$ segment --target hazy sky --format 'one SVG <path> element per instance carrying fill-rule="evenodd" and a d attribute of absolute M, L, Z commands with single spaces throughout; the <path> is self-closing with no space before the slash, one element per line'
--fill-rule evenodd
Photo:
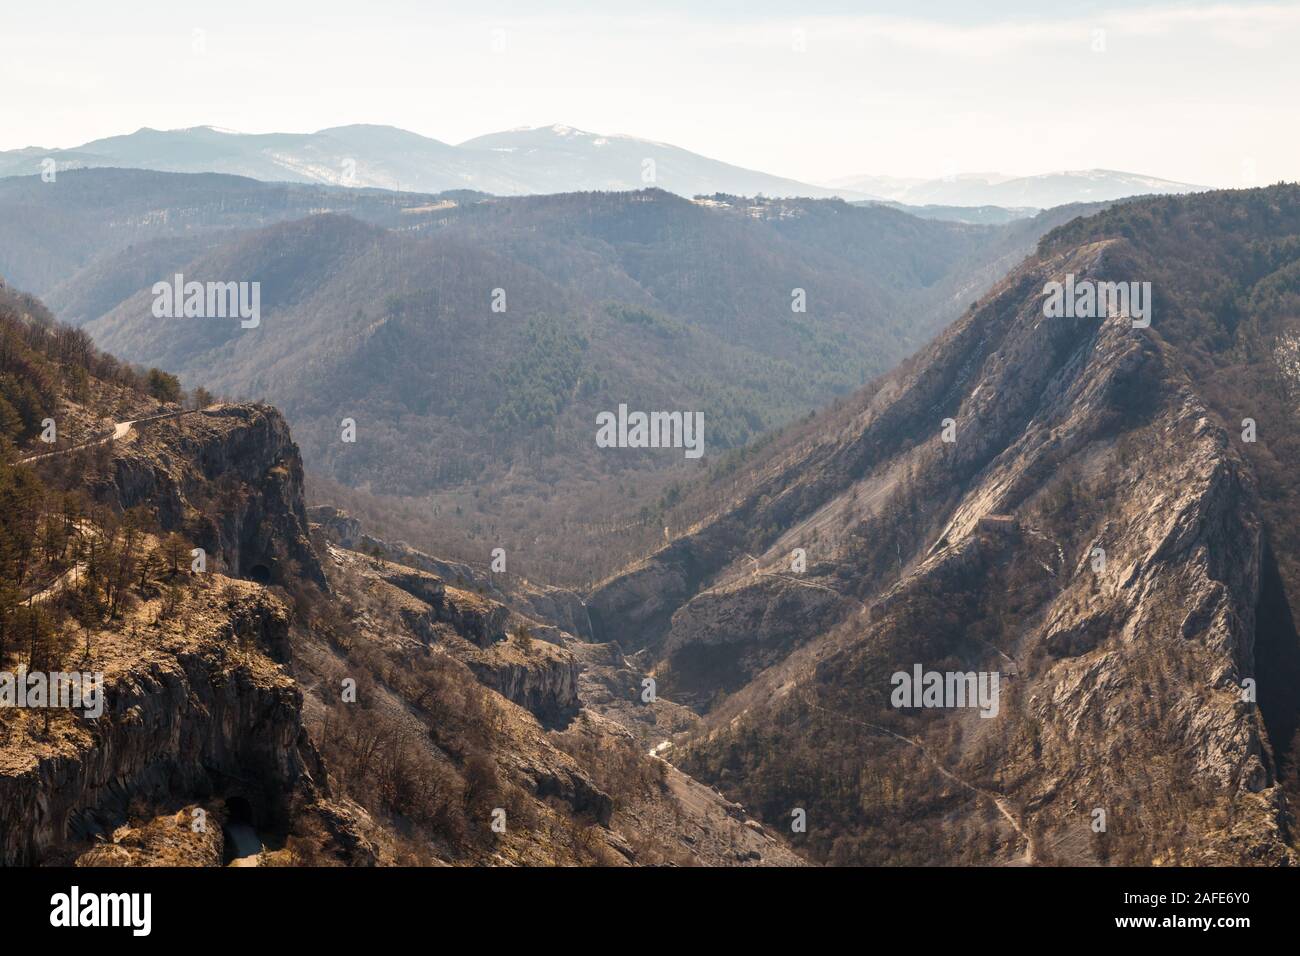
<path fill-rule="evenodd" d="M 1300 3 L 1055 3 L 1048 0 L 713 2 L 429 3 L 416 0 L 272 0 L 71 2 L 6 4 L 0 39 L 0 148 L 71 145 L 144 127 L 169 128 L 209 124 L 247 132 L 306 131 L 353 122 L 387 123 L 453 143 L 499 129 L 557 123 L 667 142 L 734 163 L 814 182 L 860 172 L 925 177 L 989 169 L 1018 174 L 1093 167 L 1121 169 L 1207 185 L 1232 186 L 1300 178 Z"/>

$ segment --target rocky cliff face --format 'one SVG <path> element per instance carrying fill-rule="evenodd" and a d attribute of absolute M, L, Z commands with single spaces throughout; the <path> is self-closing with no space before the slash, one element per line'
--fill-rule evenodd
<path fill-rule="evenodd" d="M 301 693 L 292 679 L 264 655 L 287 640 L 288 614 L 284 606 L 258 587 L 223 596 L 215 587 L 198 594 L 189 610 L 187 630 L 165 628 L 142 642 L 128 634 L 101 636 L 101 652 L 107 657 L 104 713 L 96 721 L 68 718 L 69 725 L 43 746 L 5 749 L 0 782 L 0 863 L 30 866 L 111 831 L 133 801 L 242 797 L 249 802 L 261 827 L 286 829 L 292 808 L 314 801 L 325 781 L 324 771 L 300 724 Z"/>
<path fill-rule="evenodd" d="M 164 529 L 184 531 L 208 553 L 216 568 L 234 575 L 264 581 L 280 581 L 299 576 L 323 584 L 319 561 L 307 540 L 302 461 L 282 415 L 274 408 L 258 405 L 223 405 L 176 417 L 138 423 L 124 439 L 114 443 L 112 478 L 95 490 L 98 496 L 123 509 L 144 503 L 156 512 Z"/>
<path fill-rule="evenodd" d="M 564 726 L 580 707 L 578 691 L 579 664 L 571 655 L 545 653 L 540 655 L 520 655 L 515 658 L 471 659 L 466 663 L 483 684 L 533 713 L 545 725 Z"/>
<path fill-rule="evenodd" d="M 104 410 L 128 408 L 135 421 L 119 425 L 112 441 L 38 462 L 54 480 L 67 481 L 70 469 L 86 467 L 87 512 L 71 526 L 72 566 L 40 594 L 45 609 L 59 605 L 51 651 L 66 669 L 105 674 L 105 711 L 94 721 L 60 708 L 45 712 L 6 710 L 0 725 L 0 863 L 22 864 L 82 862 L 127 865 L 149 861 L 199 865 L 221 860 L 226 801 L 237 800 L 258 833 L 280 837 L 307 824 L 333 860 L 360 864 L 377 859 L 373 822 L 361 808 L 331 800 L 328 774 L 303 724 L 301 692 L 293 677 L 294 611 L 262 584 L 276 582 L 302 593 L 325 583 L 308 535 L 302 496 L 302 465 L 283 419 L 276 410 L 256 405 L 221 405 L 190 413 L 159 405 L 143 394 L 92 379 L 66 413 L 90 439 L 114 424 Z M 181 532 L 208 553 L 206 570 L 190 574 L 190 554 L 179 555 L 177 572 L 167 567 L 162 537 L 148 530 L 126 534 L 109 513 L 144 511 L 144 527 Z M 208 830 L 175 829 L 177 814 L 193 811 L 206 815 Z M 107 601 L 109 579 L 116 582 L 116 599 Z"/>

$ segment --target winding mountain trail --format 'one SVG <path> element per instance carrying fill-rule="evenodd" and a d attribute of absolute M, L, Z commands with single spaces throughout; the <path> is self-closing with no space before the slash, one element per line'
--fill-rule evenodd
<path fill-rule="evenodd" d="M 63 449 L 31 455 L 16 460 L 16 464 L 27 464 L 122 440 L 134 430 L 135 426 L 162 420 L 182 417 L 187 415 L 204 414 L 214 405 L 207 408 L 164 413 L 139 419 L 116 422 L 112 429 L 104 432 L 91 439 Z"/>
<path fill-rule="evenodd" d="M 28 456 L 17 460 L 16 464 L 27 464 L 57 457 L 81 450 L 113 442 L 123 438 L 130 432 L 134 422 L 128 421 L 116 423 L 112 431 L 100 435 L 88 441 L 62 449 Z"/>
<path fill-rule="evenodd" d="M 46 602 L 66 590 L 71 582 L 78 580 L 89 572 L 89 565 L 84 562 L 79 562 L 67 569 L 40 591 L 29 596 L 26 603 L 29 607 Z"/>

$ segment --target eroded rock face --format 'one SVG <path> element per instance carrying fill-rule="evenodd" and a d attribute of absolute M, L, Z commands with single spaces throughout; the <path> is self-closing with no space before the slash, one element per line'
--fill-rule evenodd
<path fill-rule="evenodd" d="M 301 694 L 293 679 L 255 650 L 241 651 L 236 633 L 253 646 L 276 647 L 287 642 L 288 615 L 283 605 L 259 588 L 226 618 L 219 604 L 210 605 L 200 627 L 140 660 L 107 671 L 104 714 L 94 721 L 82 720 L 75 736 L 54 753 L 8 762 L 0 776 L 0 864 L 31 865 L 71 844 L 114 829 L 132 799 L 170 801 L 180 794 L 196 797 L 238 793 L 252 805 L 260 826 L 286 827 L 293 804 L 312 800 L 324 782 L 324 772 L 301 724 Z"/>
<path fill-rule="evenodd" d="M 489 649 L 506 639 L 506 626 L 511 613 L 505 606 L 476 594 L 459 589 L 450 589 L 441 603 L 435 609 L 439 619 L 452 625 L 459 634 L 483 649 Z"/>
<path fill-rule="evenodd" d="M 208 552 L 206 572 L 141 582 L 112 618 L 77 637 L 78 669 L 105 673 L 104 713 L 93 721 L 58 711 L 42 728 L 40 716 L 8 713 L 0 732 L 0 864 L 67 863 L 133 865 L 150 861 L 202 866 L 221 862 L 220 814 L 228 798 L 240 801 L 257 831 L 280 834 L 309 830 L 324 859 L 363 866 L 392 855 L 380 847 L 382 832 L 359 805 L 331 796 L 328 775 L 303 725 L 303 696 L 293 677 L 294 612 L 260 582 L 283 584 L 298 595 L 327 585 L 310 541 L 302 495 L 302 464 L 283 418 L 275 409 L 259 405 L 221 405 L 190 413 L 149 405 L 141 398 L 133 413 L 141 419 L 106 447 L 107 476 L 90 489 L 99 501 L 117 510 L 140 507 L 155 515 L 164 531 L 178 530 Z M 179 839 L 171 817 L 184 805 L 211 809 L 215 838 Z M 162 545 L 151 537 L 140 546 L 143 554 Z"/>
<path fill-rule="evenodd" d="M 1229 433 L 1212 415 L 1178 354 L 1159 335 L 1134 329 L 1126 316 L 1046 318 L 1041 289 L 1064 274 L 1119 282 L 1141 272 L 1134 248 L 1123 238 L 1083 244 L 1028 262 L 922 355 L 813 435 L 760 461 L 730 506 L 593 594 L 602 632 L 620 634 L 659 663 L 666 689 L 705 712 L 706 721 L 683 768 L 706 778 L 722 772 L 748 803 L 774 814 L 791 801 L 790 784 L 759 771 L 764 754 L 802 752 L 811 740 L 861 739 L 853 770 L 892 793 L 930 794 L 953 785 L 913 766 L 918 746 L 1001 798 L 1018 831 L 986 799 L 958 812 L 945 803 L 932 822 L 947 832 L 985 828 L 1002 848 L 971 846 L 961 858 L 1045 861 L 1058 843 L 1090 862 L 1100 853 L 1084 819 L 1091 808 L 1108 807 L 1134 862 L 1175 854 L 1209 863 L 1289 859 L 1271 748 L 1258 708 L 1242 700 L 1242 682 L 1255 674 L 1255 609 L 1260 599 L 1261 526 L 1255 477 Z M 951 710 L 902 717 L 888 706 L 888 675 L 917 665 L 1005 674 L 998 719 L 967 721 Z M 868 841 L 893 839 L 873 811 L 851 803 L 838 808 L 842 830 Z M 793 548 L 808 551 L 807 573 L 787 573 Z M 1177 845 L 1158 836 L 1173 817 L 1181 828 Z M 889 725 L 912 742 L 862 730 Z M 1033 827 L 1052 836 L 1047 843 L 1024 842 Z M 720 685 L 737 692 L 729 699 L 702 693 Z M 1231 829 L 1214 822 L 1229 806 L 1235 816 Z M 955 442 L 940 437 L 946 419 L 954 423 Z"/>
<path fill-rule="evenodd" d="M 113 474 L 110 481 L 95 490 L 96 496 L 123 509 L 145 504 L 155 511 L 164 530 L 181 530 L 207 551 L 214 569 L 257 580 L 280 582 L 300 576 L 321 585 L 325 581 L 307 535 L 308 528 L 303 498 L 303 465 L 284 418 L 276 409 L 261 405 L 223 405 L 186 415 L 136 425 L 130 434 L 112 446 Z"/>
<path fill-rule="evenodd" d="M 578 692 L 579 663 L 568 653 L 553 653 L 548 651 L 534 659 L 530 656 L 523 659 L 477 657 L 468 659 L 466 663 L 482 683 L 533 713 L 544 725 L 563 726 L 576 714 L 580 706 Z"/>
<path fill-rule="evenodd" d="M 588 776 L 570 760 L 560 759 L 548 760 L 543 754 L 540 759 L 536 758 L 519 764 L 524 777 L 530 784 L 534 794 L 542 798 L 554 797 L 560 799 L 573 808 L 576 813 L 589 816 L 603 827 L 610 823 L 614 808 L 613 799 L 595 786 Z"/>
<path fill-rule="evenodd" d="M 362 541 L 361 522 L 341 509 L 331 506 L 326 505 L 307 508 L 307 514 L 310 521 L 320 526 L 330 540 L 344 548 L 356 551 L 368 550 Z"/>
<path fill-rule="evenodd" d="M 730 538 L 727 528 L 720 524 L 699 534 L 668 545 L 643 562 L 597 587 L 587 602 L 601 640 L 615 640 L 628 651 L 658 647 L 673 615 L 725 561 L 731 549 L 715 539 Z"/>

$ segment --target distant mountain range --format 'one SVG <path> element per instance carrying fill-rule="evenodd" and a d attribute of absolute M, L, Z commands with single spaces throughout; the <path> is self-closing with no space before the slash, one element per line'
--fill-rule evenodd
<path fill-rule="evenodd" d="M 453 145 L 389 126 L 353 125 L 306 133 L 243 134 L 206 126 L 166 131 L 144 128 L 130 134 L 93 141 L 72 149 L 29 148 L 0 152 L 0 176 L 39 174 L 46 159 L 54 159 L 58 169 L 93 167 L 127 167 L 176 172 L 222 172 L 273 182 L 318 183 L 424 192 L 469 189 L 500 195 L 543 194 L 584 191 L 626 191 L 654 186 L 685 196 L 723 192 L 746 195 L 870 198 L 852 190 L 821 187 L 728 164 L 666 144 L 624 136 L 599 135 L 560 125 L 495 133 Z"/>
<path fill-rule="evenodd" d="M 245 134 L 206 126 L 164 131 L 147 128 L 65 149 L 30 147 L 0 152 L 0 176 L 35 175 L 52 159 L 58 170 L 91 167 L 126 167 L 175 172 L 221 172 L 274 182 L 311 183 L 428 192 L 469 189 L 499 195 L 546 194 L 587 191 L 627 191 L 653 186 L 687 197 L 720 193 L 751 196 L 888 200 L 910 206 L 987 206 L 1047 208 L 1074 202 L 1110 201 L 1137 195 L 1193 192 L 1203 187 L 1124 172 L 1089 170 L 1017 178 L 989 172 L 927 180 L 874 176 L 857 176 L 816 185 L 729 164 L 668 144 L 628 136 L 598 134 L 562 125 L 517 129 L 484 135 L 455 146 L 388 125 L 349 125 L 308 133 Z"/>
<path fill-rule="evenodd" d="M 1046 208 L 1077 202 L 1105 202 L 1141 195 L 1165 195 L 1205 191 L 1206 187 L 1120 171 L 1091 169 L 1017 177 L 994 173 L 971 173 L 926 180 L 866 175 L 849 177 L 828 182 L 827 188 L 861 193 L 908 206 L 974 207 L 979 206 Z"/>

